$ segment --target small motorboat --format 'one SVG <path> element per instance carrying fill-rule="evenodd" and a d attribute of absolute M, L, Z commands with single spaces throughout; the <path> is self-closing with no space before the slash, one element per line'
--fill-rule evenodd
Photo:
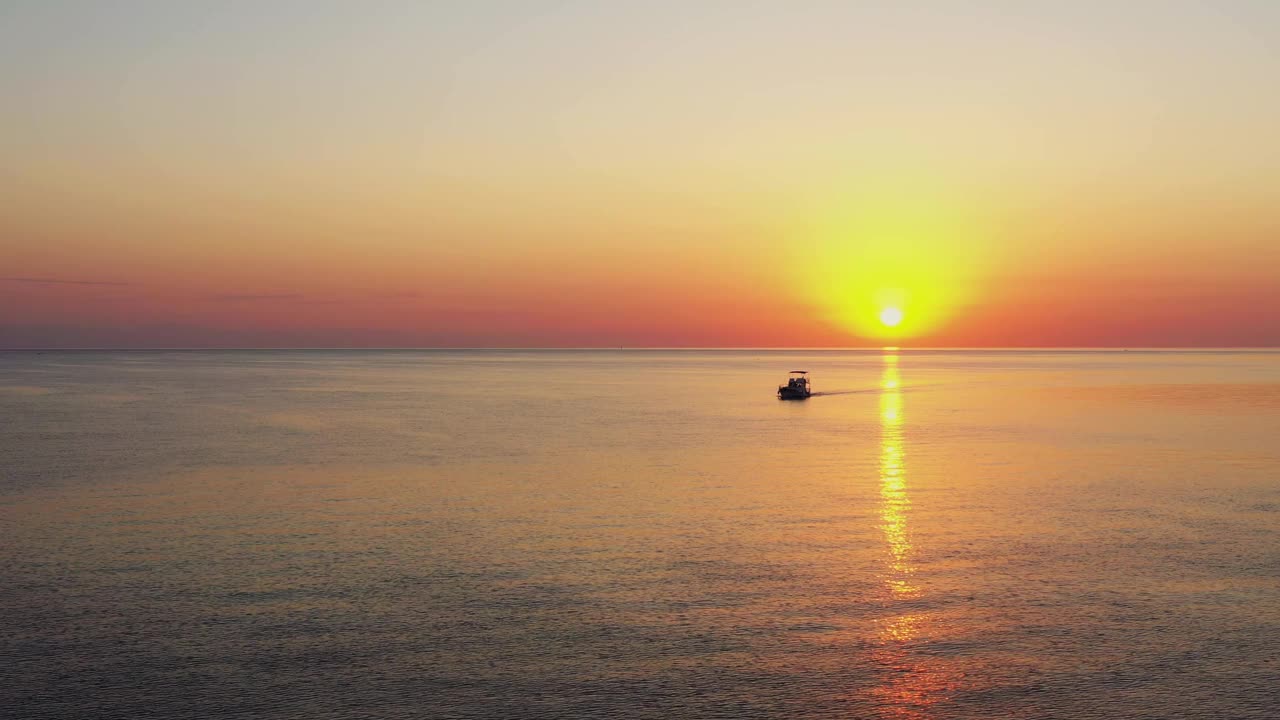
<path fill-rule="evenodd" d="M 791 372 L 786 384 L 779 386 L 777 392 L 778 398 L 782 400 L 805 399 L 809 398 L 811 394 L 810 382 L 807 376 L 807 371 L 791 371 Z"/>

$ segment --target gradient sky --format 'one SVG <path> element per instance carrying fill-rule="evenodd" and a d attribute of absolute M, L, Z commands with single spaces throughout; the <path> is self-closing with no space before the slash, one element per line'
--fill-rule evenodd
<path fill-rule="evenodd" d="M 0 347 L 473 346 L 1275 346 L 1280 340 L 1280 5 L 1276 2 L 562 2 L 10 2 L 0 14 Z M 906 315 L 898 329 L 877 320 L 887 305 Z"/>

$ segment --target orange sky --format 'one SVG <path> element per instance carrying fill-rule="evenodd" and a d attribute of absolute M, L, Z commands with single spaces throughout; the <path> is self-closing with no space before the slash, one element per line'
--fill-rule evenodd
<path fill-rule="evenodd" d="M 766 3 L 647 4 L 640 6 L 471 4 L 462 9 L 389 2 L 375 14 L 355 7 L 192 8 L 150 3 L 40 3 L 0 10 L 0 99 L 0 347 L 485 346 L 1280 346 L 1280 95 L 1280 8 L 1264 2 L 1037 5 L 940 1 L 914 4 L 816 4 L 804 13 Z M 878 321 L 888 305 L 904 314 L 897 329 Z"/>

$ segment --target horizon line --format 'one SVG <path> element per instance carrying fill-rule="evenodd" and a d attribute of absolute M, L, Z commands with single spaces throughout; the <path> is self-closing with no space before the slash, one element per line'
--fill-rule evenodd
<path fill-rule="evenodd" d="M 496 352 L 539 351 L 544 352 L 567 351 L 619 352 L 632 351 L 780 351 L 784 352 L 805 351 L 832 351 L 836 352 L 865 351 L 1065 351 L 1132 352 L 1241 351 L 1280 351 L 1280 345 L 1200 346 L 1065 346 L 929 346 L 876 345 L 872 346 L 509 346 L 378 346 L 356 347 L 326 346 L 289 346 L 279 347 L 257 346 L 135 347 L 124 346 L 44 347 L 0 347 L 0 352 L 207 352 L 220 351 L 243 352 L 298 351 L 431 351 L 471 352 L 488 351 Z"/>

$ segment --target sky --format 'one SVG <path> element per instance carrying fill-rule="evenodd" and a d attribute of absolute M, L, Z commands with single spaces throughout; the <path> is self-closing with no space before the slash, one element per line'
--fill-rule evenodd
<path fill-rule="evenodd" d="M 0 12 L 0 347 L 451 347 L 1280 346 L 1280 3 L 1265 0 L 1212 2 L 745 2 L 76 2 L 8 0 Z"/>

